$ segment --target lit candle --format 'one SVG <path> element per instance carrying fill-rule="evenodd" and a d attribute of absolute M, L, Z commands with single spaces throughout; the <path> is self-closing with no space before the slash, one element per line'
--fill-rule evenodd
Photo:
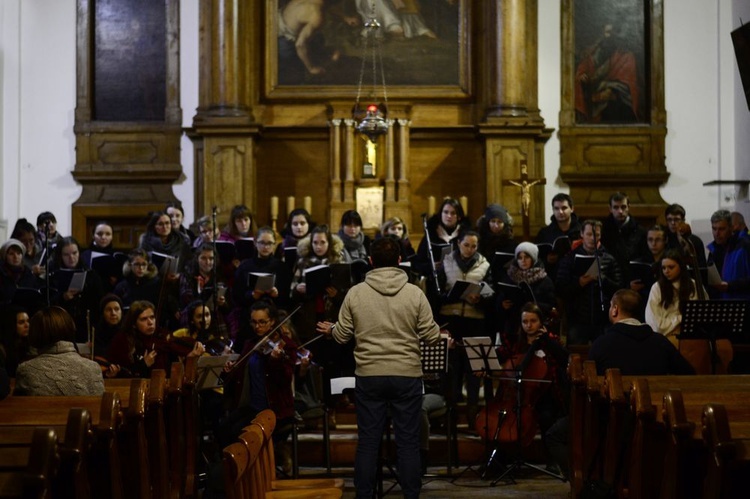
<path fill-rule="evenodd" d="M 429 196 L 428 199 L 428 208 L 427 212 L 429 216 L 430 216 L 435 213 L 436 201 L 435 197 L 433 196 Z"/>
<path fill-rule="evenodd" d="M 312 212 L 312 200 L 311 196 L 305 196 L 303 200 L 304 208 L 310 215 Z"/>
<path fill-rule="evenodd" d="M 459 201 L 465 215 L 468 214 L 468 200 L 467 196 L 460 196 Z"/>
<path fill-rule="evenodd" d="M 291 213 L 295 208 L 295 197 L 293 196 L 288 196 L 287 199 L 287 214 Z"/>
<path fill-rule="evenodd" d="M 279 198 L 276 196 L 272 196 L 270 199 L 270 204 L 271 218 L 274 220 L 278 218 L 278 204 Z"/>

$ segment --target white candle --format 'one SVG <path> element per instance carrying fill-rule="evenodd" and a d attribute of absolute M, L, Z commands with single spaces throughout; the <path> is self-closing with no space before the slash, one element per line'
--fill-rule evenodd
<path fill-rule="evenodd" d="M 272 196 L 270 199 L 270 204 L 271 218 L 274 220 L 278 218 L 278 206 L 279 198 L 276 196 Z"/>
<path fill-rule="evenodd" d="M 459 200 L 460 204 L 461 205 L 465 215 L 468 214 L 468 200 L 467 196 L 460 196 Z"/>
<path fill-rule="evenodd" d="M 293 196 L 288 196 L 287 199 L 287 214 L 291 213 L 295 208 L 295 197 Z"/>
<path fill-rule="evenodd" d="M 311 196 L 305 196 L 303 200 L 304 208 L 310 215 L 312 212 L 312 200 Z"/>
<path fill-rule="evenodd" d="M 435 197 L 433 196 L 429 196 L 428 199 L 428 211 L 427 209 L 428 216 L 430 216 L 435 213 L 436 201 Z"/>

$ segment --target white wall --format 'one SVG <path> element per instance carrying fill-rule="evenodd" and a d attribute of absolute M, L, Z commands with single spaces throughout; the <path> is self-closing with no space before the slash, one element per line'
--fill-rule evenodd
<path fill-rule="evenodd" d="M 12 225 L 20 215 L 34 220 L 39 211 L 50 210 L 57 214 L 59 230 L 64 234 L 70 231 L 70 207 L 82 191 L 70 176 L 75 160 L 73 127 L 75 100 L 75 22 L 76 0 L 1 0 L 0 5 L 0 100 L 2 104 L 0 130 L 0 193 L 0 220 L 5 219 Z M 687 207 L 689 218 L 704 232 L 710 213 L 719 207 L 737 208 L 745 212 L 748 203 L 734 204 L 734 190 L 702 186 L 703 182 L 715 179 L 748 178 L 750 157 L 750 117 L 738 78 L 729 32 L 739 24 L 738 15 L 750 22 L 750 8 L 745 0 L 720 0 L 716 2 L 701 0 L 665 1 L 665 77 L 668 130 L 666 142 L 666 163 L 671 176 L 661 195 L 668 202 L 679 202 Z M 560 103 L 560 0 L 539 0 L 539 93 L 540 107 L 547 126 L 557 128 Z M 181 2 L 181 102 L 184 126 L 190 126 L 197 105 L 198 83 L 198 1 Z M 176 196 L 184 202 L 188 222 L 193 218 L 193 168 L 192 147 L 188 139 L 182 139 L 184 175 L 174 189 Z M 558 182 L 559 142 L 555 133 L 546 146 L 547 198 L 568 188 Z M 724 203 L 722 195 L 728 193 L 730 201 Z"/>

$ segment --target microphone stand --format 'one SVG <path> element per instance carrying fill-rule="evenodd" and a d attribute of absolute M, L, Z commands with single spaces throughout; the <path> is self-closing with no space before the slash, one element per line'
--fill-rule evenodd
<path fill-rule="evenodd" d="M 50 223 L 48 219 L 44 224 L 45 244 L 45 254 L 44 256 L 46 260 L 45 265 L 45 279 L 46 299 L 46 303 L 47 307 L 51 307 L 50 288 L 50 268 L 49 264 L 50 258 L 50 242 L 49 225 Z"/>
<path fill-rule="evenodd" d="M 594 241 L 595 251 L 594 249 L 595 260 L 597 264 L 597 278 L 599 286 L 599 290 L 601 310 L 604 314 L 605 310 L 605 307 L 603 285 L 603 279 L 601 269 L 601 262 L 599 248 L 599 244 L 600 240 L 597 240 L 595 228 L 592 225 L 592 232 L 594 237 Z"/>
<path fill-rule="evenodd" d="M 437 268 L 434 259 L 431 240 L 429 236 L 427 222 L 427 213 L 423 213 L 422 216 L 424 231 L 428 249 L 429 256 L 435 288 L 438 296 L 441 295 L 441 289 L 439 284 Z"/>

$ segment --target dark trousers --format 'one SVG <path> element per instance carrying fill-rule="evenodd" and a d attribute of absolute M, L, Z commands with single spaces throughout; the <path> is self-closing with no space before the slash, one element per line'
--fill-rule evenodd
<path fill-rule="evenodd" d="M 378 455 L 386 421 L 386 410 L 390 408 L 397 450 L 397 466 L 400 484 L 405 498 L 419 498 L 421 486 L 419 443 L 420 417 L 422 398 L 422 379 L 399 376 L 375 376 L 365 377 L 357 376 L 355 390 L 358 433 L 358 442 L 355 460 L 355 470 L 354 483 L 357 493 L 356 497 L 371 499 L 375 492 Z"/>

